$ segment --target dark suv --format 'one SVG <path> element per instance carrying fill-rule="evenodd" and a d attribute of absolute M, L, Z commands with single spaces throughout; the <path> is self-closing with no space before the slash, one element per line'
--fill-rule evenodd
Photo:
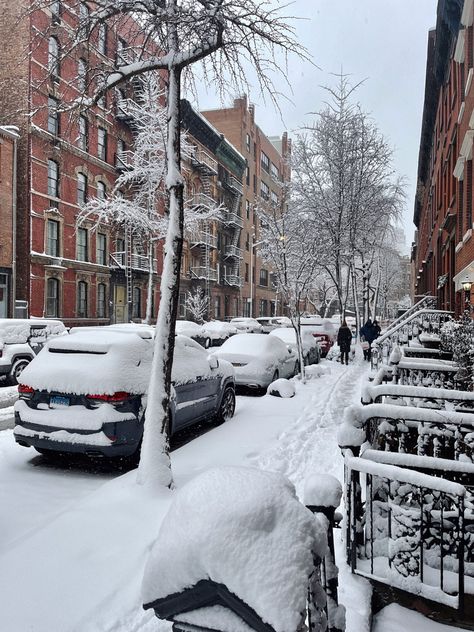
<path fill-rule="evenodd" d="M 138 453 L 143 432 L 144 416 L 153 349 L 152 329 L 143 328 L 132 333 L 104 328 L 100 330 L 82 331 L 50 341 L 44 349 L 23 372 L 19 389 L 19 399 L 15 406 L 15 439 L 20 445 L 33 447 L 41 453 L 80 453 L 92 456 L 129 456 Z M 171 407 L 171 433 L 201 421 L 214 419 L 224 421 L 233 415 L 235 407 L 234 371 L 230 364 L 210 356 L 198 343 L 184 336 L 177 336 L 172 374 L 173 388 Z"/>

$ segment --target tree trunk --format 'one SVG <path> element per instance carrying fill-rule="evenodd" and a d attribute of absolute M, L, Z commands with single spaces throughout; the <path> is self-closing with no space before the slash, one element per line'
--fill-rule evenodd
<path fill-rule="evenodd" d="M 147 297 L 146 308 L 145 323 L 149 325 L 151 322 L 153 316 L 152 312 L 153 280 L 153 266 L 154 260 L 153 253 L 153 240 L 150 238 L 148 248 L 148 258 L 149 270 L 148 274 Z"/>
<path fill-rule="evenodd" d="M 144 431 L 138 475 L 138 482 L 156 487 L 173 485 L 169 448 L 171 372 L 175 338 L 175 324 L 178 306 L 180 270 L 183 241 L 184 213 L 183 202 L 183 180 L 180 170 L 180 91 L 181 69 L 171 66 L 168 76 L 169 80 L 167 114 L 167 167 L 166 186 L 169 196 L 169 223 L 165 246 L 164 262 L 160 290 L 160 302 L 155 335 L 153 360 L 149 388 Z M 170 50 L 176 50 L 172 24 L 170 30 Z"/>

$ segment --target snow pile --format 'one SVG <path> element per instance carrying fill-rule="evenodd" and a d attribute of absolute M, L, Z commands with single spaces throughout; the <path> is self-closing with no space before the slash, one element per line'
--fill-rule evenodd
<path fill-rule="evenodd" d="M 317 378 L 323 375 L 330 374 L 331 370 L 329 366 L 325 365 L 318 364 L 316 365 L 312 365 L 305 367 L 305 377 L 308 379 L 312 379 Z"/>
<path fill-rule="evenodd" d="M 327 354 L 326 359 L 329 360 L 338 359 L 340 356 L 340 349 L 338 345 L 333 345 L 329 350 Z"/>
<path fill-rule="evenodd" d="M 304 497 L 304 502 L 306 506 L 311 506 L 330 507 L 337 508 L 340 503 L 342 495 L 342 486 L 338 479 L 330 475 L 322 473 L 318 473 L 310 476 L 305 480 Z"/>
<path fill-rule="evenodd" d="M 281 377 L 280 379 L 274 381 L 268 386 L 267 391 L 268 394 L 273 396 L 285 398 L 289 398 L 294 397 L 295 393 L 295 388 L 294 384 L 290 381 Z"/>
<path fill-rule="evenodd" d="M 266 471 L 235 467 L 223 467 L 208 470 L 178 490 L 163 522 L 145 570 L 142 592 L 145 605 L 192 587 L 199 581 L 208 579 L 225 586 L 256 611 L 258 615 L 278 632 L 286 632 L 297 629 L 301 623 L 306 604 L 308 580 L 313 568 L 313 551 L 321 556 L 325 554 L 327 546 L 324 522 L 317 519 L 297 500 L 293 486 L 284 476 Z"/>
<path fill-rule="evenodd" d="M 0 344 L 20 344 L 28 342 L 30 337 L 38 340 L 38 342 L 49 337 L 62 335 L 66 333 L 66 329 L 63 323 L 60 321 L 37 319 L 0 319 Z"/>

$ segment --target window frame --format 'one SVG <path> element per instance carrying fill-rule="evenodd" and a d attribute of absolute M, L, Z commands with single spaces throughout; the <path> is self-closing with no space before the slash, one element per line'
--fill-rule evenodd
<path fill-rule="evenodd" d="M 88 119 L 83 113 L 79 117 L 79 121 L 78 125 L 79 129 L 78 136 L 78 148 L 86 152 L 88 151 Z"/>
<path fill-rule="evenodd" d="M 46 223 L 46 254 L 50 256 L 56 257 L 60 257 L 60 222 L 51 218 L 47 218 Z M 56 236 L 51 229 L 54 227 L 56 231 Z"/>
<path fill-rule="evenodd" d="M 107 158 L 107 130 L 100 126 L 97 129 L 97 154 L 98 158 L 106 162 Z"/>
<path fill-rule="evenodd" d="M 88 318 L 88 284 L 85 280 L 80 280 L 77 284 L 77 318 Z"/>
<path fill-rule="evenodd" d="M 48 65 L 47 63 L 48 70 L 54 81 L 59 81 L 60 75 L 60 45 L 58 39 L 54 36 L 50 36 L 48 40 Z"/>
<path fill-rule="evenodd" d="M 48 197 L 59 199 L 59 165 L 56 160 L 48 159 L 47 162 L 47 181 Z"/>
<path fill-rule="evenodd" d="M 55 277 L 49 277 L 46 281 L 46 299 L 45 303 L 46 311 L 46 317 L 56 318 L 60 316 L 60 280 Z M 51 288 L 55 288 L 53 292 L 51 292 Z M 53 310 L 50 309 L 51 305 L 53 305 Z"/>
<path fill-rule="evenodd" d="M 59 100 L 51 95 L 48 95 L 48 110 L 47 131 L 55 136 L 59 136 L 60 130 Z"/>
<path fill-rule="evenodd" d="M 105 283 L 101 282 L 97 284 L 97 318 L 107 318 L 107 287 Z"/>
<path fill-rule="evenodd" d="M 100 265 L 107 266 L 107 237 L 105 233 L 97 233 L 96 242 L 96 263 Z"/>
<path fill-rule="evenodd" d="M 86 174 L 79 172 L 77 175 L 77 180 L 76 201 L 78 206 L 84 205 L 87 201 L 88 179 Z"/>
<path fill-rule="evenodd" d="M 81 227 L 77 228 L 76 237 L 76 261 L 88 262 L 88 249 L 88 229 Z"/>

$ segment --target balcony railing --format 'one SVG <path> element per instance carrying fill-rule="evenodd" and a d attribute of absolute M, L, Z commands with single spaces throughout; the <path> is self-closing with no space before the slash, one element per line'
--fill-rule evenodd
<path fill-rule="evenodd" d="M 131 169 L 133 166 L 133 152 L 130 150 L 125 150 L 116 153 L 115 166 L 117 170 L 122 171 Z"/>
<path fill-rule="evenodd" d="M 235 213 L 230 211 L 228 211 L 223 213 L 223 223 L 231 226 L 235 226 L 241 228 L 243 227 L 243 221 L 241 217 Z"/>
<path fill-rule="evenodd" d="M 226 186 L 234 191 L 240 195 L 242 195 L 243 191 L 243 185 L 238 179 L 233 176 L 228 176 L 223 182 Z"/>
<path fill-rule="evenodd" d="M 189 241 L 191 247 L 199 246 L 203 245 L 212 248 L 217 248 L 217 237 L 211 233 L 207 232 L 199 232 L 192 236 Z"/>
<path fill-rule="evenodd" d="M 224 275 L 224 283 L 230 286 L 239 287 L 242 285 L 242 278 L 238 275 L 232 274 L 228 274 L 230 275 Z"/>
<path fill-rule="evenodd" d="M 218 171 L 218 167 L 217 162 L 209 153 L 198 147 L 194 147 L 191 157 L 191 163 L 196 169 L 200 170 L 207 175 L 217 175 Z"/>
<path fill-rule="evenodd" d="M 199 266 L 195 267 L 190 268 L 191 277 L 194 278 L 206 280 L 211 281 L 217 281 L 218 276 L 217 269 L 211 267 L 205 266 Z"/>
<path fill-rule="evenodd" d="M 242 249 L 236 246 L 232 245 L 227 245 L 226 247 L 225 245 L 224 256 L 227 257 L 231 257 L 241 259 L 243 255 L 242 253 Z"/>
<path fill-rule="evenodd" d="M 135 253 L 130 254 L 130 265 L 132 269 L 149 272 L 149 260 L 148 256 Z M 126 269 L 127 257 L 127 253 L 124 251 L 117 251 L 110 254 L 111 263 L 113 267 L 118 267 L 122 269 Z M 157 273 L 157 260 L 153 258 L 153 272 Z"/>
<path fill-rule="evenodd" d="M 134 113 L 137 107 L 136 103 L 133 99 L 127 98 L 122 98 L 117 101 L 116 109 L 117 108 L 116 115 L 118 119 L 123 120 L 129 120 L 134 118 Z"/>
<path fill-rule="evenodd" d="M 202 206 L 206 207 L 210 209 L 216 207 L 217 203 L 212 197 L 202 192 L 196 193 L 192 196 L 186 201 L 186 207 L 197 207 Z"/>

